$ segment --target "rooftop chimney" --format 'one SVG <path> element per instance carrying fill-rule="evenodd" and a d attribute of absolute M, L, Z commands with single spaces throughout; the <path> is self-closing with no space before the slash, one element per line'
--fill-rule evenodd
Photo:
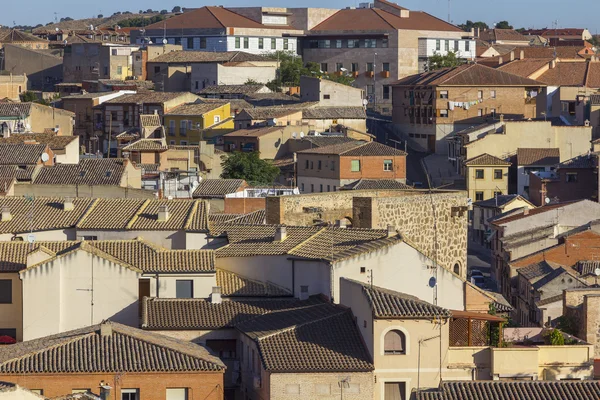
<path fill-rule="evenodd" d="M 211 303 L 215 304 L 219 304 L 222 303 L 221 291 L 221 287 L 219 286 L 216 286 L 212 287 L 211 299 Z"/>
<path fill-rule="evenodd" d="M 514 51 L 511 51 L 510 54 L 510 61 L 514 61 L 515 55 Z"/>
<path fill-rule="evenodd" d="M 523 211 L 523 215 L 529 215 L 529 210 L 528 208 L 524 208 Z"/>
<path fill-rule="evenodd" d="M 406 9 L 402 9 L 400 12 L 400 18 L 409 18 L 410 16 L 410 10 Z"/>
<path fill-rule="evenodd" d="M 307 300 L 309 297 L 309 286 L 307 285 L 303 285 L 301 286 L 300 287 L 300 292 L 299 299 L 302 300 Z"/>
<path fill-rule="evenodd" d="M 276 228 L 274 239 L 275 242 L 283 242 L 287 237 L 287 230 L 286 226 L 281 226 Z"/>
<path fill-rule="evenodd" d="M 105 321 L 101 323 L 100 328 L 100 335 L 103 337 L 107 337 L 112 335 L 112 326 L 109 321 Z"/>
<path fill-rule="evenodd" d="M 3 206 L 1 212 L 1 221 L 6 222 L 12 220 L 12 215 L 9 207 Z"/>
<path fill-rule="evenodd" d="M 170 216 L 169 214 L 169 210 L 167 205 L 161 205 L 160 207 L 159 205 L 158 216 L 158 221 L 163 222 L 164 222 L 168 221 Z"/>
<path fill-rule="evenodd" d="M 73 198 L 71 197 L 65 197 L 64 199 L 63 206 L 63 210 L 66 211 L 72 211 L 74 208 Z"/>
<path fill-rule="evenodd" d="M 387 236 L 388 238 L 396 235 L 398 233 L 393 225 L 388 225 L 387 228 Z"/>
<path fill-rule="evenodd" d="M 347 224 L 346 219 L 339 219 L 341 220 L 336 220 L 336 227 L 341 228 L 346 228 L 347 226 Z"/>
<path fill-rule="evenodd" d="M 524 60 L 525 58 L 525 54 L 524 50 L 520 50 L 520 60 Z"/>

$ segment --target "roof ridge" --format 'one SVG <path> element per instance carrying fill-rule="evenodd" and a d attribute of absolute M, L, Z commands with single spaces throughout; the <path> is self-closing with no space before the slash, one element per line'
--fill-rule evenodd
<path fill-rule="evenodd" d="M 223 28 L 227 28 L 227 26 L 225 26 L 217 16 L 213 13 L 212 8 L 215 6 L 205 6 L 205 7 L 207 10 Z"/>
<path fill-rule="evenodd" d="M 316 231 L 318 232 L 316 232 L 307 238 L 303 241 L 299 243 L 295 246 L 287 251 L 286 254 L 292 254 L 295 250 L 299 249 L 302 245 L 306 244 L 312 239 L 316 237 L 326 231 L 326 227 L 321 227 L 321 228 Z"/>
<path fill-rule="evenodd" d="M 80 227 L 80 225 L 84 222 L 85 218 L 89 216 L 89 215 L 99 202 L 100 200 L 100 198 L 96 198 L 88 207 L 88 208 L 75 224 L 75 228 Z"/>
<path fill-rule="evenodd" d="M 129 222 L 125 225 L 125 230 L 129 230 L 134 224 L 137 220 L 139 216 L 139 214 L 145 210 L 149 205 L 150 203 L 150 199 L 146 199 L 141 205 L 135 213 Z"/>
<path fill-rule="evenodd" d="M 188 210 L 188 214 L 186 218 L 186 220 L 184 224 L 184 230 L 188 230 L 193 220 L 193 218 L 196 214 L 198 209 L 199 203 L 198 205 L 199 200 L 194 200 L 192 205 L 191 210 Z M 205 217 L 208 218 L 208 217 L 209 216 Z"/>

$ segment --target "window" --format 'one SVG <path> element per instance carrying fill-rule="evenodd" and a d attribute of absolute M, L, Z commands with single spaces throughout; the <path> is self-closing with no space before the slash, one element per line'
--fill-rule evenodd
<path fill-rule="evenodd" d="M 271 40 L 271 49 L 274 49 L 272 50 L 276 49 L 276 40 L 277 39 L 273 38 Z"/>
<path fill-rule="evenodd" d="M 166 391 L 166 400 L 188 400 L 188 389 L 186 388 L 167 388 Z"/>
<path fill-rule="evenodd" d="M 440 99 L 448 99 L 448 91 L 445 90 L 443 91 L 438 92 L 440 93 Z"/>
<path fill-rule="evenodd" d="M 383 63 L 382 64 L 382 70 L 385 71 L 389 72 L 390 70 L 390 64 L 387 62 Z"/>
<path fill-rule="evenodd" d="M 373 95 L 375 91 L 375 86 L 373 85 L 367 85 L 367 94 L 369 95 Z"/>
<path fill-rule="evenodd" d="M 322 194 L 323 190 L 323 184 L 320 184 L 320 191 Z"/>
<path fill-rule="evenodd" d="M 351 160 L 351 172 L 358 172 L 361 170 L 360 161 L 361 160 Z"/>
<path fill-rule="evenodd" d="M 259 38 L 258 41 L 258 47 L 259 49 L 263 49 L 264 47 L 264 42 L 263 38 Z"/>
<path fill-rule="evenodd" d="M 306 162 L 305 169 L 309 169 L 309 160 L 306 160 Z"/>
<path fill-rule="evenodd" d="M 191 280 L 176 280 L 176 298 L 193 298 L 193 281 Z"/>
<path fill-rule="evenodd" d="M 249 48 L 249 39 L 248 37 L 244 37 L 244 48 L 247 49 Z"/>
<path fill-rule="evenodd" d="M 483 114 L 483 113 L 482 109 L 478 109 L 477 114 L 480 118 Z"/>
<path fill-rule="evenodd" d="M 450 49 L 450 41 L 448 40 L 443 41 L 445 42 L 445 49 L 447 53 Z"/>
<path fill-rule="evenodd" d="M 315 391 L 317 395 L 330 395 L 331 393 L 331 385 L 329 384 L 316 384 L 315 387 Z"/>
<path fill-rule="evenodd" d="M 468 52 L 470 51 L 470 43 L 469 41 L 465 41 L 465 51 Z"/>
<path fill-rule="evenodd" d="M 566 182 L 569 183 L 577 183 L 578 179 L 577 174 L 576 172 L 572 172 L 570 173 L 566 173 Z"/>
<path fill-rule="evenodd" d="M 335 171 L 335 161 L 331 161 L 331 171 Z"/>
<path fill-rule="evenodd" d="M 484 195 L 482 191 L 479 191 L 475 193 L 475 201 L 483 201 L 484 199 Z"/>
<path fill-rule="evenodd" d="M 8 336 L 13 338 L 14 339 L 18 338 L 17 337 L 16 332 L 16 328 L 0 328 L 0 336 Z"/>
<path fill-rule="evenodd" d="M 384 354 L 388 355 L 397 354 L 406 354 L 406 340 L 405 336 L 403 332 L 399 330 L 390 330 L 385 334 L 384 341 Z"/>
<path fill-rule="evenodd" d="M 0 304 L 11 304 L 12 302 L 12 280 L 8 279 L 2 279 L 4 280 L 0 280 Z"/>
<path fill-rule="evenodd" d="M 477 97 L 479 98 L 477 99 L 483 99 L 483 91 L 479 90 L 478 93 Z"/>
<path fill-rule="evenodd" d="M 188 49 L 192 49 L 194 48 L 193 39 L 192 37 L 188 37 L 187 40 L 187 47 Z"/>
<path fill-rule="evenodd" d="M 342 41 L 343 40 L 339 39 L 335 41 L 335 47 L 338 48 L 342 48 Z"/>
<path fill-rule="evenodd" d="M 321 63 L 320 66 L 321 71 L 324 72 L 328 72 L 328 64 L 326 63 Z"/>
<path fill-rule="evenodd" d="M 448 110 L 442 109 L 443 110 L 439 110 L 440 115 L 438 115 L 442 118 L 447 118 L 448 116 Z"/>
<path fill-rule="evenodd" d="M 201 37 L 203 38 L 200 38 L 200 48 L 202 49 L 206 49 L 207 47 L 207 39 L 205 37 Z"/>
<path fill-rule="evenodd" d="M 318 162 L 318 170 L 321 170 L 322 166 L 322 162 L 320 159 Z"/>
<path fill-rule="evenodd" d="M 215 115 L 214 118 L 214 124 L 216 124 L 220 122 L 221 120 L 220 116 L 219 115 Z"/>
<path fill-rule="evenodd" d="M 490 114 L 492 118 L 495 118 L 496 114 L 496 110 L 495 108 L 491 108 L 490 110 Z"/>
<path fill-rule="evenodd" d="M 357 63 L 352 63 L 351 66 L 351 71 L 354 72 L 358 72 L 359 70 L 359 64 Z"/>
<path fill-rule="evenodd" d="M 383 85 L 383 99 L 390 99 L 390 86 L 385 85 L 384 87 Z"/>
<path fill-rule="evenodd" d="M 330 192 L 330 185 L 327 185 L 327 192 Z"/>
<path fill-rule="evenodd" d="M 121 389 L 121 400 L 138 400 L 139 398 L 138 393 L 138 389 Z"/>
<path fill-rule="evenodd" d="M 392 171 L 393 169 L 393 160 L 384 160 L 383 163 L 383 170 L 386 171 Z"/>
<path fill-rule="evenodd" d="M 181 140 L 180 143 L 180 145 L 186 145 L 189 143 L 185 140 Z"/>
<path fill-rule="evenodd" d="M 314 184 L 311 184 L 311 193 L 314 193 Z"/>
<path fill-rule="evenodd" d="M 286 384 L 285 388 L 286 394 L 293 394 L 297 395 L 300 394 L 300 385 L 298 384 Z"/>
<path fill-rule="evenodd" d="M 365 47 L 368 48 L 376 48 L 376 39 L 365 39 Z"/>
<path fill-rule="evenodd" d="M 289 39 L 283 39 L 283 46 L 284 50 L 288 50 L 289 46 Z"/>
<path fill-rule="evenodd" d="M 185 120 L 181 120 L 180 123 L 180 129 L 179 131 L 180 135 L 185 136 L 187 133 L 187 121 Z"/>
<path fill-rule="evenodd" d="M 459 50 L 459 42 L 460 41 L 456 40 L 454 42 L 454 52 L 458 52 Z"/>
<path fill-rule="evenodd" d="M 383 38 L 381 44 L 382 46 L 380 47 L 387 48 L 388 46 L 388 40 L 387 38 Z"/>
<path fill-rule="evenodd" d="M 501 169 L 494 169 L 494 179 L 499 180 L 503 179 L 503 173 Z"/>
<path fill-rule="evenodd" d="M 374 69 L 374 64 L 370 62 L 368 63 L 366 63 L 366 71 L 368 72 L 372 72 Z"/>
<path fill-rule="evenodd" d="M 301 185 L 301 191 L 304 192 L 305 190 L 305 186 L 303 182 Z"/>
<path fill-rule="evenodd" d="M 441 49 L 441 42 L 438 38 L 436 41 L 436 51 L 440 51 Z"/>
<path fill-rule="evenodd" d="M 343 68 L 343 63 L 336 63 L 336 71 L 341 71 Z"/>
<path fill-rule="evenodd" d="M 310 168 L 311 170 L 314 169 L 314 163 L 312 160 L 310 163 Z"/>
<path fill-rule="evenodd" d="M 501 196 L 502 194 L 502 192 L 500 191 L 494 191 L 494 198 L 497 196 Z"/>
<path fill-rule="evenodd" d="M 495 90 L 491 90 L 490 93 L 490 97 L 491 99 L 495 99 L 496 97 L 496 92 Z"/>
<path fill-rule="evenodd" d="M 476 169 L 475 172 L 475 179 L 484 179 L 484 170 L 482 169 Z"/>
<path fill-rule="evenodd" d="M 357 39 L 348 39 L 347 44 L 348 44 L 348 48 L 358 48 L 359 46 L 359 40 Z"/>
<path fill-rule="evenodd" d="M 384 391 L 384 400 L 406 400 L 406 382 L 385 382 Z"/>
<path fill-rule="evenodd" d="M 239 37 L 235 37 L 235 48 L 239 49 L 240 47 L 240 42 L 241 38 Z"/>

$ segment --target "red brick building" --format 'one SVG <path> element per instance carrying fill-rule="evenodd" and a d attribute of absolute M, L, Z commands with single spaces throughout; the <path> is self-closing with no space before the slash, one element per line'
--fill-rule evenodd
<path fill-rule="evenodd" d="M 108 389 L 107 400 L 138 400 L 143 399 L 166 400 L 223 400 L 223 379 L 225 366 L 219 358 L 213 356 L 203 347 L 190 342 L 170 338 L 108 321 L 101 324 L 25 342 L 0 347 L 0 380 L 14 383 L 50 398 L 67 394 L 86 391 L 98 393 Z"/>
<path fill-rule="evenodd" d="M 392 180 L 405 183 L 406 179 L 406 152 L 375 142 L 368 142 L 356 141 L 299 151 L 297 155 L 297 184 L 301 192 L 307 193 L 336 191 L 342 186 L 349 185 L 362 179 L 377 180 Z"/>

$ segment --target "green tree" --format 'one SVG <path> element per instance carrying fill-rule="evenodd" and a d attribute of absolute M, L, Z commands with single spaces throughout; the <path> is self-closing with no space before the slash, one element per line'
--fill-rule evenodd
<path fill-rule="evenodd" d="M 21 94 L 21 101 L 24 102 L 37 102 L 39 99 L 36 93 L 31 91 L 27 91 Z"/>
<path fill-rule="evenodd" d="M 355 80 L 351 75 L 344 74 L 338 75 L 334 74 L 330 74 L 325 76 L 325 78 L 326 78 L 337 83 L 343 84 L 345 85 L 352 86 Z"/>
<path fill-rule="evenodd" d="M 98 14 L 97 17 L 99 19 L 103 18 L 103 14 Z"/>
<path fill-rule="evenodd" d="M 489 28 L 487 24 L 485 22 L 477 21 L 479 22 L 474 22 L 470 20 L 468 20 L 463 24 L 459 24 L 458 27 L 465 31 L 469 32 L 472 28 L 478 28 L 482 30 L 487 29 Z"/>
<path fill-rule="evenodd" d="M 499 21 L 495 26 L 495 28 L 500 29 L 513 29 L 513 26 L 510 25 L 508 21 Z"/>
<path fill-rule="evenodd" d="M 220 178 L 227 179 L 243 179 L 254 184 L 272 184 L 280 174 L 280 170 L 269 161 L 261 159 L 259 152 L 245 152 L 237 151 L 224 158 L 221 164 L 223 168 L 223 172 Z"/>
<path fill-rule="evenodd" d="M 162 15 L 164 15 L 168 14 L 168 10 L 164 9 L 160 11 L 161 16 Z"/>
<path fill-rule="evenodd" d="M 172 13 L 180 13 L 181 11 L 181 7 L 179 6 L 175 6 L 174 8 L 173 6 Z"/>
<path fill-rule="evenodd" d="M 251 78 L 248 78 L 246 82 L 245 81 L 244 85 L 258 85 L 261 84 L 257 81 Z"/>
<path fill-rule="evenodd" d="M 544 337 L 546 344 L 556 346 L 561 346 L 565 344 L 565 340 L 563 335 L 561 331 L 558 329 L 553 329 L 543 335 L 545 336 Z"/>
<path fill-rule="evenodd" d="M 299 86 L 301 76 L 322 76 L 317 63 L 311 62 L 304 64 L 301 57 L 289 51 L 277 51 L 277 52 L 265 54 L 265 56 L 273 60 L 277 60 L 279 66 L 276 79 L 268 83 L 267 86 L 273 90 L 279 91 L 282 86 Z"/>
<path fill-rule="evenodd" d="M 441 55 L 440 53 L 436 53 L 428 59 L 426 67 L 427 71 L 431 71 L 443 68 L 452 68 L 460 65 L 465 62 L 457 57 L 456 53 L 451 51 L 446 55 Z"/>

